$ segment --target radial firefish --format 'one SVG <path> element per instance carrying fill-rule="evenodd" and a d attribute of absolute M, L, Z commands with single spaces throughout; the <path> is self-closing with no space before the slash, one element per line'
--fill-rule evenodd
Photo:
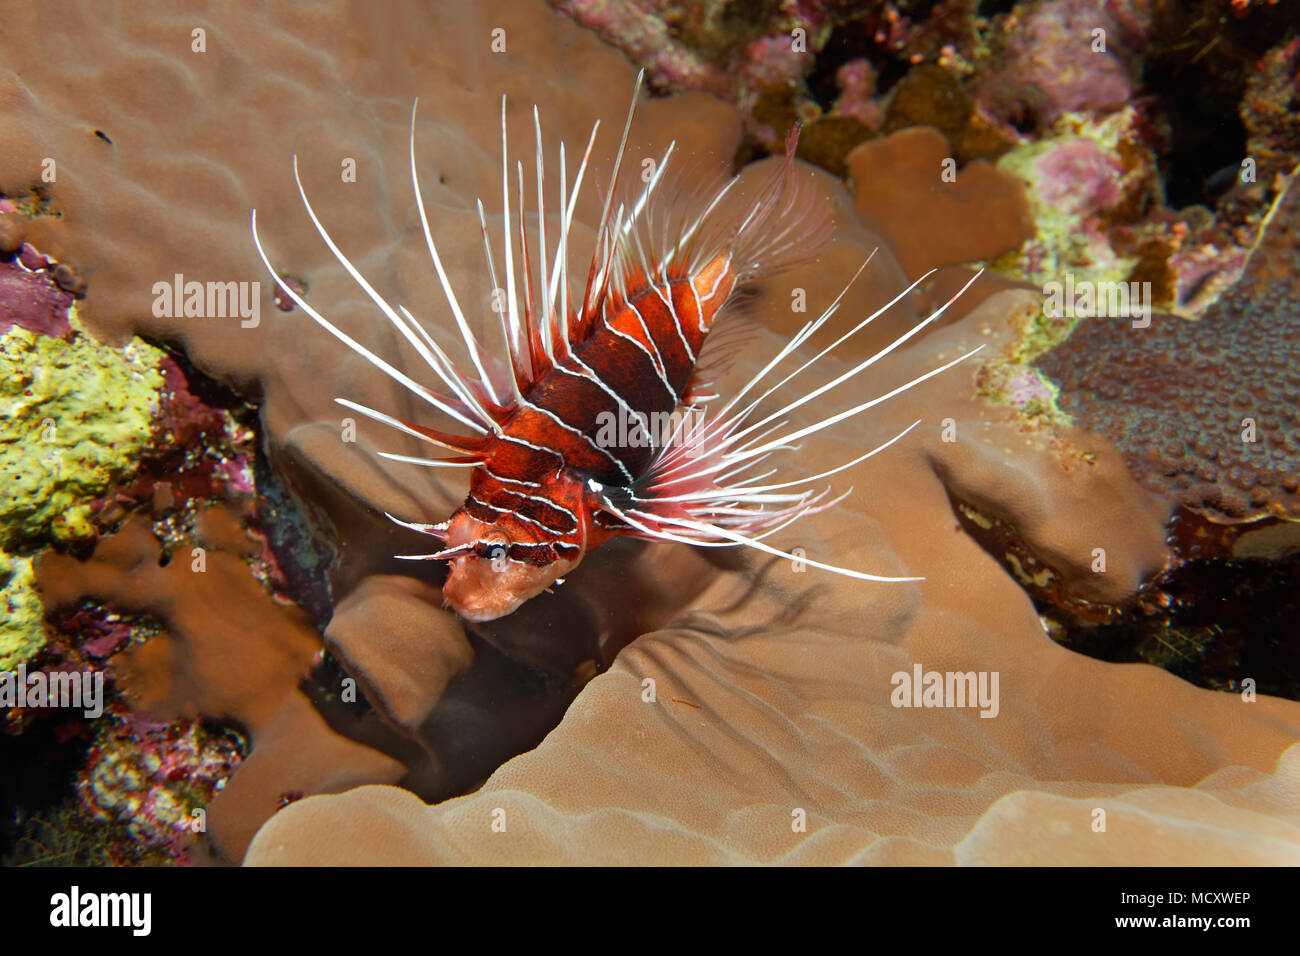
<path fill-rule="evenodd" d="M 411 119 L 410 160 L 414 194 L 427 248 L 475 374 L 463 371 L 405 307 L 393 308 L 356 269 L 323 227 L 305 194 L 294 157 L 295 179 L 309 218 L 332 253 L 450 392 L 436 393 L 365 348 L 322 316 L 271 265 L 251 217 L 256 250 L 283 293 L 325 330 L 472 434 L 456 434 L 401 420 L 340 397 L 339 404 L 457 455 L 431 459 L 380 453 L 415 466 L 472 469 L 465 503 L 437 525 L 390 519 L 440 542 L 436 552 L 402 557 L 450 562 L 443 600 L 468 621 L 493 621 L 554 585 L 613 534 L 702 546 L 744 546 L 775 556 L 794 557 L 761 539 L 842 499 L 811 486 L 878 453 L 908 433 L 919 421 L 878 447 L 823 473 L 768 482 L 774 471 L 755 473 L 760 464 L 800 439 L 851 417 L 959 363 L 970 352 L 883 395 L 801 427 L 790 428 L 786 416 L 873 365 L 938 318 L 947 305 L 875 355 L 769 413 L 758 409 L 768 398 L 910 292 L 915 284 L 789 373 L 776 371 L 836 313 L 844 292 L 713 414 L 703 406 L 726 363 L 727 350 L 704 346 L 730 312 L 744 283 L 816 258 L 832 232 L 825 204 L 812 194 L 816 182 L 793 164 L 797 128 L 790 133 L 784 163 L 756 193 L 742 199 L 734 177 L 694 206 L 661 202 L 657 193 L 675 144 L 653 168 L 654 174 L 619 206 L 614 201 L 641 82 L 638 77 L 580 298 L 571 292 L 568 247 L 574 209 L 600 123 L 595 124 L 571 185 L 563 145 L 559 152 L 559 236 L 553 255 L 547 241 L 541 123 L 534 107 L 538 258 L 534 283 L 524 215 L 523 166 L 517 163 L 517 220 L 512 220 L 505 98 L 502 102 L 502 287 L 481 200 L 478 205 L 488 266 L 509 368 L 486 351 L 472 332 L 437 251 L 415 168 L 415 108 Z M 806 565 L 866 581 L 916 581 L 922 578 L 879 576 L 799 557 Z"/>

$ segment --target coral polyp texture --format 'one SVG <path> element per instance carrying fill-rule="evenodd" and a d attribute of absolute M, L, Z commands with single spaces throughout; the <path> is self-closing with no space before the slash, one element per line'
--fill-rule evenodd
<path fill-rule="evenodd" d="M 1080 424 L 1106 436 L 1121 450 L 1138 480 L 1170 501 L 1228 522 L 1268 516 L 1300 518 L 1300 189 L 1294 183 L 1279 199 L 1240 279 L 1195 321 L 1165 314 L 1153 317 L 1150 328 L 1135 328 L 1128 318 L 1082 318 L 1067 340 L 1039 358 L 1037 365 L 1060 386 L 1059 405 Z"/>
<path fill-rule="evenodd" d="M 162 353 L 139 341 L 120 349 L 99 345 L 83 334 L 69 335 L 67 339 L 34 333 L 16 326 L 0 339 L 0 401 L 3 405 L 0 468 L 5 490 L 0 500 L 0 514 L 6 543 L 48 534 L 64 541 L 91 536 L 90 499 L 129 476 L 151 439 L 163 378 L 158 368 Z"/>
<path fill-rule="evenodd" d="M 104 711 L 7 707 L 0 746 L 25 772 L 0 782 L 7 862 L 646 864 L 1300 864 L 1300 675 L 1280 622 L 1293 618 L 1300 449 L 1300 195 L 1294 101 L 1300 46 L 1279 5 L 1078 0 L 719 3 L 486 0 L 98 6 L 11 0 L 0 39 L 0 669 L 102 676 Z M 423 361 L 322 243 L 294 185 L 295 165 L 321 223 L 360 272 L 437 343 L 460 341 L 411 191 L 411 117 L 429 228 L 471 331 L 492 351 L 501 331 L 478 206 L 500 242 L 502 110 L 533 209 L 532 151 L 545 155 L 548 209 L 558 197 L 560 143 L 571 184 L 594 119 L 602 120 L 571 220 L 572 263 L 589 261 L 638 69 L 649 77 L 627 136 L 627 170 L 653 169 L 673 141 L 683 200 L 737 171 L 742 192 L 766 181 L 791 125 L 803 123 L 796 167 L 835 237 L 816 261 L 758 281 L 742 302 L 749 338 L 717 385 L 724 399 L 843 293 L 825 331 L 837 337 L 880 313 L 806 371 L 820 385 L 841 376 L 965 293 L 843 390 L 865 403 L 982 346 L 979 357 L 801 443 L 795 477 L 827 471 L 910 428 L 904 440 L 843 473 L 844 500 L 769 539 L 794 560 L 660 542 L 610 541 L 553 588 L 494 622 L 468 622 L 446 608 L 440 571 L 404 560 L 412 537 L 385 516 L 437 524 L 466 498 L 468 475 L 414 464 L 429 448 L 335 403 L 336 396 L 444 432 L 455 425 L 326 333 L 266 274 L 250 236 L 250 208 L 277 275 L 359 344 L 422 382 Z M 1051 286 L 1149 285 L 1150 322 L 1062 313 L 1047 304 Z M 931 674 L 975 677 L 972 699 L 939 707 L 910 692 Z M 884 585 L 817 573 L 812 561 L 920 580 Z M 803 429 L 831 411 L 816 401 L 791 410 L 789 428 Z M 537 217 L 528 215 L 516 238 L 540 249 Z M 1207 526 L 1232 529 L 1232 550 L 1214 549 Z M 800 339 L 787 371 L 817 354 Z"/>
<path fill-rule="evenodd" d="M 0 669 L 10 669 L 28 660 L 44 645 L 41 602 L 33 587 L 30 557 L 22 553 L 51 540 L 66 544 L 94 538 L 92 515 L 98 498 L 135 472 L 141 452 L 153 442 L 163 377 L 159 369 L 162 353 L 138 339 L 118 348 L 96 342 L 82 330 L 73 313 L 73 298 L 53 279 L 54 264 L 31 248 L 15 241 L 14 258 L 0 265 L 0 483 L 0 560 L 6 616 L 0 627 Z"/>
<path fill-rule="evenodd" d="M 4 620 L 0 624 L 0 668 L 11 670 L 31 657 L 44 643 L 42 620 L 43 610 L 39 596 L 36 591 L 31 559 L 0 551 L 0 608 L 4 614 Z"/>

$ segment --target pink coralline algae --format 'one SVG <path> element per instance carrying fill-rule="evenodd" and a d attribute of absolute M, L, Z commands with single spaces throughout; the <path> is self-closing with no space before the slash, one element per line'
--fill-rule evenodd
<path fill-rule="evenodd" d="M 1094 143 L 1083 139 L 1073 139 L 1065 142 L 1041 156 L 1036 163 L 1040 199 L 1064 211 L 1092 212 L 1112 206 L 1122 198 L 1119 181 L 1123 174 L 1123 168 L 1117 158 Z"/>
<path fill-rule="evenodd" d="M 187 850 L 195 835 L 206 830 L 206 807 L 223 788 L 241 759 L 239 743 L 230 735 L 212 730 L 200 722 L 182 720 L 171 723 L 150 721 L 128 713 L 116 718 L 112 728 L 101 732 L 77 787 L 83 807 L 94 819 L 123 823 L 138 848 L 172 862 L 188 863 Z"/>
<path fill-rule="evenodd" d="M 63 336 L 71 332 L 66 312 L 73 302 L 73 296 L 58 285 L 53 278 L 53 264 L 33 251 L 30 246 L 23 246 L 21 253 L 9 261 L 0 263 L 0 334 L 16 326 L 38 334 L 54 336 Z"/>
<path fill-rule="evenodd" d="M 796 49 L 789 34 L 777 36 L 764 36 L 747 45 L 742 56 L 743 65 L 741 71 L 743 79 L 755 87 L 772 86 L 800 78 L 812 65 L 812 60 L 807 54 L 807 48 Z"/>
<path fill-rule="evenodd" d="M 1269 516 L 1300 516 L 1300 188 L 1295 184 L 1281 198 L 1239 281 L 1195 321 L 1157 314 L 1149 328 L 1132 328 L 1128 321 L 1099 318 L 1081 320 L 1069 338 L 1039 359 L 1038 366 L 1062 387 L 1058 406 L 1086 427 L 1104 435 L 1121 450 L 1138 480 L 1173 504 L 1185 506 L 1217 521 L 1240 521 Z"/>
<path fill-rule="evenodd" d="M 88 609 L 80 609 L 63 621 L 63 630 L 80 635 L 80 651 L 94 660 L 101 660 L 110 656 L 131 638 L 133 629 L 131 624 L 116 615 L 101 613 L 93 613 Z"/>
<path fill-rule="evenodd" d="M 623 4 L 582 0 L 551 0 L 556 8 L 599 34 L 602 38 L 626 51 L 630 57 L 646 66 L 652 84 L 665 89 L 698 89 L 725 95 L 732 84 L 722 70 L 673 37 L 660 11 L 637 4 Z"/>
<path fill-rule="evenodd" d="M 884 122 L 884 111 L 875 99 L 876 93 L 877 73 L 870 61 L 864 58 L 849 61 L 839 67 L 836 73 L 837 83 L 841 92 L 833 107 L 832 114 L 850 117 L 857 120 L 871 130 L 878 130 Z"/>
<path fill-rule="evenodd" d="M 1005 399 L 1013 405 L 1023 408 L 1036 402 L 1049 403 L 1054 397 L 1051 388 L 1046 385 L 1039 376 L 1026 369 L 1012 375 L 1007 381 L 1005 387 Z"/>
<path fill-rule="evenodd" d="M 1033 8 L 1017 7 L 1018 14 L 1004 21 L 1006 52 L 997 67 L 980 79 L 980 100 L 997 118 L 1019 124 L 1033 122 L 1048 127 L 1066 112 L 1108 113 L 1124 106 L 1134 95 L 1134 70 L 1136 55 L 1150 18 L 1145 4 L 1108 0 L 1050 0 Z"/>
<path fill-rule="evenodd" d="M 549 0 L 553 6 L 645 66 L 652 86 L 664 91 L 704 91 L 739 105 L 755 137 L 769 146 L 777 146 L 784 131 L 773 133 L 751 113 L 763 93 L 790 88 L 813 69 L 815 55 L 828 38 L 834 19 L 851 14 L 855 5 L 829 3 L 824 0 L 790 0 L 749 9 L 740 4 L 683 4 L 676 0 L 646 0 L 636 3 L 612 3 L 601 0 Z"/>

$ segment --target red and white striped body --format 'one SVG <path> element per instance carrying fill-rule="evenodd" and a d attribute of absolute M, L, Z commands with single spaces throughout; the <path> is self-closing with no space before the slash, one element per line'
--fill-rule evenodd
<path fill-rule="evenodd" d="M 729 257 L 718 256 L 697 277 L 630 282 L 626 300 L 605 313 L 588 336 L 531 386 L 483 451 L 484 464 L 473 471 L 467 500 L 448 522 L 447 545 L 480 544 L 472 555 L 452 559 L 444 594 L 468 619 L 491 619 L 513 610 L 569 572 L 588 551 L 630 527 L 601 508 L 605 488 L 630 487 L 648 468 L 657 450 L 651 442 L 603 442 L 606 421 L 655 423 L 682 405 L 713 320 L 735 286 Z"/>
<path fill-rule="evenodd" d="M 556 582 L 612 534 L 712 547 L 743 546 L 772 555 L 794 557 L 760 539 L 836 502 L 806 486 L 861 462 L 899 440 L 920 422 L 867 453 L 821 474 L 760 485 L 773 472 L 751 474 L 760 463 L 803 437 L 852 417 L 967 358 L 960 357 L 884 395 L 789 432 L 787 415 L 863 371 L 940 317 L 947 305 L 872 357 L 767 416 L 757 410 L 774 393 L 911 292 L 911 287 L 774 384 L 775 370 L 833 316 L 849 287 L 710 417 L 700 406 L 722 364 L 702 370 L 700 360 L 711 331 L 743 282 L 815 257 L 831 232 L 828 204 L 815 194 L 816 180 L 793 165 L 797 129 L 790 133 L 784 163 L 762 188 L 742 199 L 733 178 L 699 209 L 648 210 L 673 146 L 633 202 L 612 204 L 640 86 L 639 78 L 596 235 L 596 245 L 582 298 L 569 302 L 568 237 L 577 197 L 597 133 L 593 131 L 570 190 L 564 148 L 560 150 L 560 236 L 552 257 L 547 238 L 541 124 L 534 108 L 538 256 L 534 274 L 524 224 L 523 167 L 517 165 L 519 219 L 512 219 L 505 104 L 502 100 L 502 242 L 505 283 L 499 284 L 486 215 L 479 202 L 480 222 L 510 368 L 501 372 L 473 335 L 437 250 L 416 174 L 414 109 L 411 122 L 410 159 L 415 198 L 428 250 L 476 375 L 463 372 L 409 311 L 391 306 L 354 267 L 319 221 L 294 170 L 301 199 L 317 231 L 340 263 L 449 390 L 437 393 L 339 330 L 280 277 L 263 249 L 253 211 L 252 234 L 259 254 L 281 291 L 326 331 L 472 435 L 441 431 L 339 398 L 343 406 L 460 456 L 429 459 L 380 452 L 384 458 L 422 467 L 471 469 L 468 496 L 452 516 L 436 524 L 393 522 L 439 540 L 440 550 L 407 559 L 449 561 L 444 600 L 467 620 L 487 621 L 509 613 Z M 800 556 L 800 563 L 866 581 L 916 581 L 920 578 L 877 576 Z M 701 415 L 693 428 L 660 432 L 656 423 L 686 409 Z M 523 272 L 516 272 L 516 240 Z"/>

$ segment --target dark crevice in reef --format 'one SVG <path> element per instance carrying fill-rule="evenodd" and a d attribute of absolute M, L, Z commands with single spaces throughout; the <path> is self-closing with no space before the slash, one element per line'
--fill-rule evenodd
<path fill-rule="evenodd" d="M 995 16 L 1012 12 L 1019 0 L 980 0 L 976 9 L 976 15 L 990 19 Z"/>
<path fill-rule="evenodd" d="M 817 54 L 814 65 L 805 82 L 809 92 L 823 109 L 829 111 L 840 93 L 836 75 L 839 68 L 852 60 L 864 58 L 870 61 L 877 71 L 876 88 L 878 94 L 886 93 L 902 80 L 912 66 L 895 56 L 896 51 L 875 39 L 874 20 L 869 16 L 839 25 L 833 28 L 825 44 Z"/>
<path fill-rule="evenodd" d="M 1147 583 L 1127 604 L 1116 608 L 1078 601 L 1062 590 L 1060 577 L 1038 558 L 1010 526 L 949 495 L 953 510 L 963 530 L 1026 589 L 1053 640 L 1079 653 L 1112 663 L 1150 663 L 1203 688 L 1237 692 L 1248 678 L 1253 680 L 1256 693 L 1300 700 L 1300 647 L 1294 640 L 1294 622 L 1300 618 L 1300 552 L 1274 559 L 1230 557 L 1232 543 L 1246 528 L 1260 530 L 1261 522 L 1241 527 L 1214 525 L 1183 510 L 1169 524 L 1169 539 L 1176 556 L 1169 569 Z M 1205 540 L 1204 526 L 1217 530 L 1213 556 L 1190 542 Z"/>
<path fill-rule="evenodd" d="M 437 802 L 472 792 L 505 761 L 535 748 L 558 723 L 579 689 L 510 657 L 471 631 L 465 632 L 474 652 L 474 667 L 451 681 L 416 737 L 387 723 L 359 689 L 355 702 L 342 701 L 339 689 L 348 674 L 329 652 L 303 681 L 300 687 L 335 732 L 391 756 L 408 768 L 399 784 L 429 802 Z"/>
<path fill-rule="evenodd" d="M 288 594 L 294 602 L 311 616 L 318 629 L 323 629 L 333 614 L 333 606 L 329 572 L 335 560 L 335 548 L 326 540 L 327 536 L 316 524 L 268 461 L 259 430 L 254 459 L 254 478 L 258 493 L 258 507 L 255 521 L 260 531 L 266 535 L 268 545 L 284 578 Z"/>
<path fill-rule="evenodd" d="M 439 703 L 421 729 L 422 738 L 433 743 L 442 766 L 435 778 L 426 778 L 419 767 L 408 764 L 410 771 L 401 784 L 428 801 L 436 802 L 473 791 L 505 761 L 535 748 L 558 724 L 579 689 L 556 680 L 527 665 L 513 659 L 468 629 L 466 635 L 473 649 L 475 664 L 470 670 L 451 681 Z"/>
<path fill-rule="evenodd" d="M 0 803 L 0 866 L 27 865 L 44 862 L 54 865 L 73 865 L 91 862 L 88 852 L 74 852 L 79 844 L 89 843 L 89 836 L 84 840 L 51 840 L 48 831 L 68 814 L 59 808 L 70 807 L 76 817 L 76 780 L 86 761 L 90 743 L 88 739 L 78 746 L 64 740 L 60 721 L 45 718 L 23 727 L 21 733 L 6 732 L 0 734 Z M 67 857 L 51 858 L 67 852 Z"/>
<path fill-rule="evenodd" d="M 1189 3 L 1157 4 L 1151 37 L 1144 50 L 1143 93 L 1157 102 L 1152 114 L 1164 116 L 1165 134 L 1159 158 L 1168 204 L 1176 209 L 1195 204 L 1215 206 L 1225 169 L 1238 168 L 1246 154 L 1247 133 L 1237 109 L 1259 56 L 1296 31 L 1294 5 L 1256 6 L 1241 20 L 1228 15 L 1227 5 L 1216 0 L 1199 0 Z"/>
<path fill-rule="evenodd" d="M 248 523 L 258 532 L 266 536 L 268 546 L 283 576 L 288 595 L 313 618 L 318 627 L 323 628 L 332 613 L 328 571 L 334 559 L 334 549 L 323 542 L 324 536 L 301 507 L 298 500 L 268 461 L 258 403 L 255 399 L 201 371 L 178 346 L 164 342 L 150 342 L 164 351 L 183 373 L 188 391 L 206 405 L 230 413 L 238 423 L 253 431 L 253 469 L 258 508 Z"/>
<path fill-rule="evenodd" d="M 1176 557 L 1168 570 L 1147 585 L 1123 614 L 1105 623 L 1064 622 L 1060 642 L 1105 660 L 1141 660 L 1158 665 L 1199 686 L 1236 692 L 1247 678 L 1253 679 L 1258 693 L 1300 700 L 1300 648 L 1294 640 L 1294 623 L 1300 616 L 1300 552 L 1268 557 L 1242 557 L 1246 535 L 1257 538 L 1291 526 L 1277 518 L 1237 524 L 1214 523 L 1183 507 L 1169 521 L 1167 539 Z"/>
<path fill-rule="evenodd" d="M 355 698 L 344 699 L 344 682 L 351 677 L 333 654 L 325 650 L 320 660 L 301 680 L 298 687 L 313 705 L 332 731 L 344 737 L 379 751 L 409 767 L 429 767 L 429 756 L 415 740 L 399 731 L 384 720 L 359 685 L 355 689 Z"/>
<path fill-rule="evenodd" d="M 235 416 L 241 423 L 253 428 L 258 427 L 256 407 L 236 389 L 207 375 L 194 365 L 181 347 L 174 343 L 146 336 L 144 340 L 165 353 L 179 368 L 185 377 L 187 390 L 207 406 L 226 411 Z"/>
<path fill-rule="evenodd" d="M 1061 633 L 1053 635 L 1061 644 L 1105 661 L 1151 663 L 1199 686 L 1228 691 L 1240 691 L 1244 679 L 1254 679 L 1256 693 L 1300 700 L 1300 652 L 1294 642 L 1294 622 L 1300 614 L 1300 554 L 1279 561 L 1249 560 L 1242 561 L 1198 560 L 1186 562 L 1148 586 L 1135 604 L 1113 622 L 1101 624 L 1063 619 Z"/>

